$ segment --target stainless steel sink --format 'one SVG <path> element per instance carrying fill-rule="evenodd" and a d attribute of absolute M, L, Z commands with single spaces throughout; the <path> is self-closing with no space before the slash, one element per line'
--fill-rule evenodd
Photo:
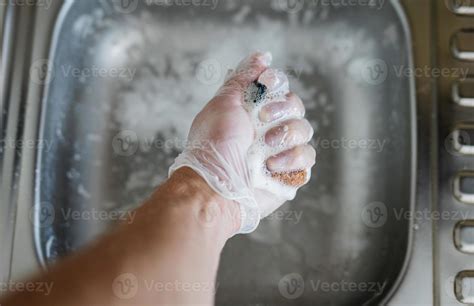
<path fill-rule="evenodd" d="M 307 115 L 316 131 L 313 143 L 319 153 L 311 182 L 301 190 L 296 199 L 262 222 L 258 230 L 251 235 L 234 237 L 224 249 L 218 276 L 217 305 L 320 305 L 433 304 L 432 219 L 413 221 L 413 213 L 430 209 L 430 137 L 429 128 L 432 118 L 429 78 L 417 78 L 417 92 L 413 76 L 408 73 L 414 64 L 412 57 L 414 50 L 417 67 L 429 63 L 429 15 L 417 15 L 423 10 L 432 6 L 432 1 L 372 1 L 373 5 L 325 5 L 325 1 L 241 0 L 187 2 L 177 1 L 91 1 L 57 1 L 50 6 L 33 9 L 18 8 L 36 26 L 36 39 L 32 45 L 24 137 L 40 141 L 43 145 L 23 150 L 19 200 L 11 268 L 16 278 L 27 275 L 36 262 L 45 268 L 59 258 L 76 251 L 114 225 L 121 215 L 134 208 L 165 178 L 169 165 L 180 150 L 192 117 L 213 94 L 223 80 L 227 69 L 233 67 L 242 56 L 255 49 L 273 51 L 276 66 L 289 73 L 293 91 L 302 96 L 308 110 Z M 411 28 L 404 13 L 409 15 Z"/>
<path fill-rule="evenodd" d="M 191 117 L 215 92 L 227 67 L 233 67 L 241 57 L 253 49 L 270 50 L 275 54 L 275 66 L 283 68 L 292 76 L 293 90 L 302 95 L 308 109 L 307 116 L 317 130 L 314 140 L 319 155 L 313 178 L 294 200 L 264 222 L 254 235 L 233 237 L 224 250 L 218 278 L 217 305 L 286 304 L 304 305 L 325 304 L 376 304 L 388 298 L 403 274 L 410 244 L 410 220 L 396 217 L 396 211 L 411 211 L 414 199 L 415 137 L 415 102 L 411 78 L 397 76 L 393 67 L 411 67 L 411 48 L 405 18 L 397 1 L 391 1 L 382 6 L 332 7 L 283 7 L 279 1 L 222 1 L 213 6 L 166 6 L 139 2 L 117 9 L 115 1 L 67 1 L 56 22 L 49 62 L 45 63 L 51 79 L 38 79 L 48 84 L 43 100 L 40 138 L 52 146 L 39 149 L 36 167 L 35 227 L 38 256 L 45 265 L 78 249 L 113 224 L 110 219 L 84 218 L 74 219 L 68 212 L 112 212 L 137 204 L 166 177 L 168 167 L 179 150 Z M 343 288 L 344 283 L 352 284 L 365 289 L 349 290 Z M 340 292 L 326 289 L 326 285 L 341 286 Z M 93 68 L 103 69 L 103 75 L 94 74 Z M 151 120 L 164 121 L 160 124 L 143 123 Z M 173 142 L 168 146 L 158 145 L 168 140 Z M 157 142 L 144 149 L 151 139 Z M 83 74 L 73 75 L 75 68 Z"/>

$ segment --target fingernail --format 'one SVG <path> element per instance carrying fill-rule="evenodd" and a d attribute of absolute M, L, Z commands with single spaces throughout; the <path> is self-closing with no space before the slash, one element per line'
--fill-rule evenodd
<path fill-rule="evenodd" d="M 272 172 L 277 172 L 298 170 L 310 168 L 315 164 L 316 152 L 313 147 L 306 145 L 304 146 L 296 147 L 290 150 L 283 152 L 271 157 L 267 161 L 267 168 Z"/>
<path fill-rule="evenodd" d="M 229 80 L 233 75 L 234 74 L 234 70 L 232 69 L 228 69 L 224 79 L 225 82 Z"/>
<path fill-rule="evenodd" d="M 258 80 L 258 82 L 266 86 L 267 87 L 269 91 L 276 91 L 281 92 L 285 94 L 289 92 L 289 81 L 286 75 L 281 71 L 273 69 L 266 69 L 260 76 Z"/>
<path fill-rule="evenodd" d="M 286 125 L 279 126 L 269 130 L 265 136 L 265 142 L 268 146 L 273 147 L 283 145 L 284 143 L 289 137 L 290 132 L 291 134 L 289 125 L 285 124 Z"/>
<path fill-rule="evenodd" d="M 281 146 L 285 146 L 289 147 L 307 142 L 311 139 L 313 132 L 312 128 L 309 123 L 305 120 L 291 120 L 271 129 L 267 132 L 265 136 L 265 140 L 266 144 L 272 147 Z"/>
<path fill-rule="evenodd" d="M 262 57 L 262 62 L 263 62 L 265 66 L 270 66 L 272 62 L 272 60 L 273 58 L 271 53 L 269 52 L 265 52 Z"/>
<path fill-rule="evenodd" d="M 288 165 L 292 162 L 293 159 L 291 155 L 292 154 L 287 151 L 286 151 L 272 157 L 267 160 L 267 167 L 270 171 L 274 172 L 278 172 L 285 171 L 288 169 Z"/>
<path fill-rule="evenodd" d="M 287 106 L 282 102 L 275 102 L 264 106 L 261 111 L 259 115 L 260 120 L 263 122 L 271 122 L 281 118 L 286 114 L 287 110 Z"/>

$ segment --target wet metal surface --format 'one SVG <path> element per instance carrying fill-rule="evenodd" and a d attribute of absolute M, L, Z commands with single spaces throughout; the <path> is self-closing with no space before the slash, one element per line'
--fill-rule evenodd
<path fill-rule="evenodd" d="M 371 7 L 304 7 L 295 12 L 266 1 L 239 1 L 238 6 L 224 0 L 214 7 L 139 5 L 131 11 L 117 10 L 110 1 L 68 1 L 58 19 L 49 68 L 54 77 L 46 80 L 47 88 L 43 102 L 40 138 L 50 145 L 39 150 L 37 155 L 35 232 L 38 255 L 44 265 L 79 248 L 113 224 L 120 215 L 112 212 L 122 211 L 140 202 L 166 175 L 168 167 L 180 148 L 155 146 L 143 150 L 141 129 L 126 128 L 117 118 L 116 110 L 123 106 L 123 91 L 148 78 L 162 79 L 177 72 L 176 87 L 184 86 L 176 59 L 160 49 L 160 43 L 178 37 L 200 36 L 201 42 L 183 40 L 177 53 L 195 58 L 195 65 L 190 65 L 194 80 L 207 85 L 199 75 L 200 63 L 209 63 L 209 53 L 205 46 L 213 46 L 215 37 L 201 33 L 206 27 L 229 28 L 229 41 L 233 40 L 232 28 L 241 25 L 242 7 L 248 7 L 244 20 L 245 25 L 255 25 L 255 33 L 246 33 L 250 51 L 253 44 L 278 54 L 287 54 L 278 48 L 315 50 L 290 54 L 292 59 L 276 58 L 275 65 L 293 71 L 293 90 L 298 94 L 303 93 L 308 117 L 316 131 L 313 142 L 319 154 L 311 182 L 300 191 L 296 199 L 265 220 L 257 231 L 251 235 L 234 237 L 224 249 L 218 277 L 217 305 L 250 305 L 261 304 L 284 305 L 349 305 L 376 304 L 387 298 L 401 274 L 408 255 L 410 226 L 409 217 L 413 199 L 415 117 L 409 76 L 401 72 L 410 67 L 410 53 L 403 21 L 397 2 L 388 2 L 378 9 Z M 283 25 L 285 39 L 297 41 L 301 37 L 300 46 L 282 45 L 259 39 L 265 36 L 262 16 L 273 25 Z M 71 67 L 84 71 L 95 66 L 105 68 L 106 76 L 92 77 L 73 77 Z M 225 58 L 215 51 L 211 59 L 225 66 L 235 63 L 237 58 Z M 176 134 L 167 130 L 153 134 L 154 139 L 165 141 Z M 136 28 L 147 34 L 138 39 L 125 29 Z M 185 54 L 196 42 L 204 46 L 195 54 Z M 156 120 L 165 120 L 169 115 L 165 111 L 156 113 Z M 122 76 L 109 75 L 113 67 L 126 73 Z M 214 86 L 209 87 L 203 98 L 212 96 Z M 189 26 L 186 33 L 182 32 L 183 19 Z M 159 27 L 164 23 L 168 25 L 165 32 Z M 106 218 L 98 217 L 105 211 Z"/>

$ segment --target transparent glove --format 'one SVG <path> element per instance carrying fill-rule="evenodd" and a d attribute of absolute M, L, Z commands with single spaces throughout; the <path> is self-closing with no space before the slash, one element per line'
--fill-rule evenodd
<path fill-rule="evenodd" d="M 182 167 L 190 167 L 206 180 L 210 187 L 225 198 L 238 202 L 241 214 L 241 225 L 239 233 L 249 233 L 255 230 L 259 223 L 260 219 L 270 214 L 286 201 L 294 198 L 297 189 L 309 180 L 311 167 L 315 164 L 316 151 L 307 144 L 313 136 L 313 130 L 308 122 L 303 119 L 305 111 L 303 104 L 297 96 L 288 92 L 288 80 L 283 73 L 268 68 L 271 62 L 271 53 L 254 53 L 241 62 L 236 70 L 232 72 L 216 95 L 195 118 L 188 136 L 188 144 L 185 150 L 179 155 L 170 169 L 170 174 Z M 290 186 L 273 177 L 273 175 L 303 171 L 305 180 L 294 186 Z M 259 89 L 264 88 L 265 97 L 253 105 L 248 99 L 258 80 L 265 85 Z"/>

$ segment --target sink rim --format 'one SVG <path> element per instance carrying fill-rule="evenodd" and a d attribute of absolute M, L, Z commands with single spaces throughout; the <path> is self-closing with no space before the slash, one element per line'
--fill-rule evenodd
<path fill-rule="evenodd" d="M 410 143 L 411 148 L 410 161 L 410 201 L 409 208 L 413 213 L 416 203 L 417 188 L 416 184 L 417 178 L 417 154 L 418 150 L 417 117 L 417 106 L 415 86 L 415 80 L 412 75 L 408 79 L 410 91 L 409 95 L 410 121 L 409 119 L 411 140 Z M 398 289 L 403 280 L 408 268 L 411 257 L 413 246 L 413 227 L 414 221 L 411 217 L 408 223 L 408 227 L 407 248 L 401 269 L 393 284 L 380 303 L 387 303 L 392 297 Z M 403 30 L 407 56 L 407 63 L 410 67 L 414 67 L 412 38 L 410 28 L 407 17 L 400 1 L 396 0 L 389 0 L 390 4 L 393 8 L 398 17 Z M 65 0 L 62 5 L 59 13 L 54 22 L 53 36 L 49 45 L 48 59 L 54 59 L 57 51 L 53 47 L 58 45 L 60 33 L 65 19 L 76 0 Z M 34 241 L 36 254 L 41 266 L 46 269 L 48 268 L 47 261 L 41 249 L 40 229 L 37 225 L 39 221 L 39 210 L 35 209 L 33 225 Z M 41 171 L 39 171 L 43 153 L 41 149 L 37 147 L 35 159 L 34 192 L 34 206 L 38 205 L 40 202 Z M 47 84 L 40 99 L 40 106 L 41 110 L 38 134 L 43 135 L 47 112 L 46 106 L 50 89 L 49 83 Z"/>

